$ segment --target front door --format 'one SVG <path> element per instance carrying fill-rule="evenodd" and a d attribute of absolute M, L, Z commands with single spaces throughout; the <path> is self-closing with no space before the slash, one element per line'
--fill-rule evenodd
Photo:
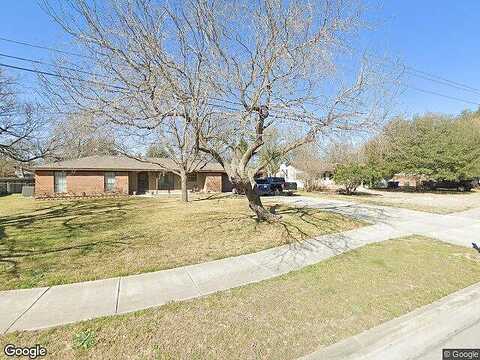
<path fill-rule="evenodd" d="M 146 172 L 139 172 L 137 182 L 138 180 L 138 189 L 137 193 L 140 194 L 145 194 L 148 189 L 148 173 Z"/>

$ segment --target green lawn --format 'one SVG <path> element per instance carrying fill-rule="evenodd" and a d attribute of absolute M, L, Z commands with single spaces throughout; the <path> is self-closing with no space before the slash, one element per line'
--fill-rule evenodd
<path fill-rule="evenodd" d="M 118 198 L 60 201 L 35 200 L 12 195 L 0 197 L 0 290 L 51 285 L 134 274 L 170 268 L 253 252 L 318 235 L 347 230 L 364 224 L 342 216 L 313 209 L 290 208 L 280 205 L 277 211 L 283 217 L 281 222 L 274 224 L 256 222 L 243 197 L 215 196 L 209 199 L 199 199 L 183 205 L 177 198 Z"/>
<path fill-rule="evenodd" d="M 188 301 L 173 303 L 157 308 L 120 316 L 98 319 L 41 331 L 13 333 L 0 338 L 1 348 L 7 343 L 22 345 L 41 344 L 47 348 L 51 359 L 294 359 L 406 313 L 455 291 L 480 281 L 480 255 L 473 250 L 419 237 L 409 237 L 366 246 L 294 272 L 262 282 Z"/>

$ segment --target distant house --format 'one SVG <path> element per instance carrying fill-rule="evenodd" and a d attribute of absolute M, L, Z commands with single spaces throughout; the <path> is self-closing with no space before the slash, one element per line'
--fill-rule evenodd
<path fill-rule="evenodd" d="M 314 182 L 318 185 L 326 187 L 334 185 L 333 177 L 334 171 L 334 165 L 316 164 L 314 171 L 309 171 L 310 169 L 305 169 L 305 165 L 293 163 L 289 164 L 284 163 L 280 165 L 279 172 L 275 175 L 277 176 L 284 177 L 287 182 L 296 182 L 299 189 L 305 188 L 307 182 Z"/>
<path fill-rule="evenodd" d="M 389 185 L 389 187 L 394 187 L 394 188 L 398 187 L 403 188 L 413 188 L 420 187 L 425 180 L 427 180 L 427 177 L 423 175 L 411 174 L 401 173 L 397 173 L 388 181 Z"/>
<path fill-rule="evenodd" d="M 279 170 L 276 175 L 278 177 L 284 177 L 287 182 L 296 182 L 299 189 L 303 189 L 304 187 L 303 174 L 304 172 L 291 164 L 282 163 Z"/>
<path fill-rule="evenodd" d="M 34 167 L 35 175 L 35 196 L 72 195 L 95 195 L 107 193 L 114 193 L 127 195 L 138 194 L 157 194 L 181 189 L 180 177 L 172 172 L 164 169 L 175 169 L 175 165 L 169 158 L 153 158 L 146 162 L 122 156 L 92 156 L 83 158 L 52 163 Z M 195 191 L 228 192 L 232 190 L 232 185 L 222 167 L 215 163 L 209 163 L 187 176 L 187 189 Z"/>

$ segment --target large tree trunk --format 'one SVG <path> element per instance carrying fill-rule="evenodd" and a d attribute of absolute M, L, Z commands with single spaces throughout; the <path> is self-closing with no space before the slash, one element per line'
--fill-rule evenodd
<path fill-rule="evenodd" d="M 182 198 L 182 202 L 188 202 L 188 198 L 187 181 L 187 175 L 185 171 L 181 171 L 180 175 L 181 181 L 181 188 Z"/>
<path fill-rule="evenodd" d="M 281 217 L 267 210 L 263 205 L 260 197 L 253 188 L 249 180 L 247 183 L 243 184 L 246 196 L 249 202 L 249 207 L 256 215 L 258 221 L 265 221 L 274 222 L 279 221 Z"/>

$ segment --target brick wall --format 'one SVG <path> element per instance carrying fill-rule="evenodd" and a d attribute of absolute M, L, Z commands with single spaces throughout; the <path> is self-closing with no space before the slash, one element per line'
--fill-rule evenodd
<path fill-rule="evenodd" d="M 102 193 L 105 191 L 104 186 L 104 171 L 68 171 L 66 175 L 66 185 L 68 194 L 77 195 L 90 195 Z M 35 176 L 35 195 L 50 195 L 54 194 L 54 171 L 36 171 Z M 128 172 L 116 172 L 116 190 L 114 191 L 124 194 L 128 194 L 129 188 L 129 179 Z"/>
<path fill-rule="evenodd" d="M 220 192 L 222 192 L 222 174 L 220 173 L 205 173 L 205 181 L 203 189 L 203 191 Z"/>
<path fill-rule="evenodd" d="M 54 193 L 54 179 L 53 172 L 51 171 L 36 171 L 35 174 L 35 196 L 50 194 Z"/>
<path fill-rule="evenodd" d="M 420 177 L 412 175 L 411 176 L 407 175 L 403 175 L 397 174 L 393 176 L 392 180 L 397 182 L 399 183 L 399 187 L 414 187 L 419 186 L 421 185 L 421 181 Z"/>
<path fill-rule="evenodd" d="M 127 195 L 129 194 L 129 173 L 127 172 L 116 172 L 116 192 L 121 193 Z"/>
<path fill-rule="evenodd" d="M 157 190 L 158 186 L 158 178 L 159 174 L 156 172 L 148 172 L 148 190 L 152 191 L 153 190 Z"/>
<path fill-rule="evenodd" d="M 96 194 L 104 192 L 104 171 L 75 171 L 73 172 L 67 172 L 67 193 L 79 195 L 86 194 Z"/>
<path fill-rule="evenodd" d="M 77 195 L 90 195 L 104 193 L 104 171 L 69 171 L 67 174 L 67 193 Z M 192 189 L 196 187 L 202 191 L 219 192 L 231 191 L 231 185 L 226 176 L 221 173 L 197 173 L 197 182 L 187 182 L 188 189 Z M 54 172 L 40 170 L 35 173 L 35 195 L 50 195 L 54 194 Z M 133 191 L 137 191 L 137 173 L 133 172 L 116 172 L 116 192 L 124 194 L 133 194 Z M 148 175 L 148 190 L 152 191 L 157 189 L 158 179 L 158 172 L 150 172 Z M 174 175 L 174 189 L 180 189 L 180 176 Z"/>

